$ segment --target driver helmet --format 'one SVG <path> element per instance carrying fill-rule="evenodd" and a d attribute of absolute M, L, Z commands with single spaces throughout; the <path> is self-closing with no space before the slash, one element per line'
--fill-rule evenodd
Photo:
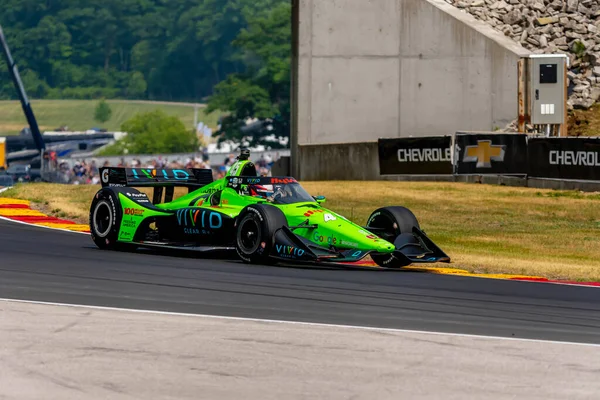
<path fill-rule="evenodd" d="M 249 194 L 252 196 L 257 196 L 263 198 L 268 198 L 268 197 L 273 195 L 274 194 L 274 190 L 273 185 L 261 185 L 255 184 L 257 185 L 250 185 L 248 186 Z"/>

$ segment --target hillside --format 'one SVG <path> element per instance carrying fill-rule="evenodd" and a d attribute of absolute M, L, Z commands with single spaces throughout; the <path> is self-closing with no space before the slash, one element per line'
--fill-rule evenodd
<path fill-rule="evenodd" d="M 485 22 L 531 51 L 538 54 L 553 54 L 560 53 L 567 54 L 570 59 L 568 102 L 569 115 L 568 122 L 570 136 L 600 136 L 600 108 L 597 103 L 600 99 L 600 3 L 596 0 L 447 0 L 445 1 Z M 512 130 L 516 125 L 516 121 L 505 129 Z"/>
<path fill-rule="evenodd" d="M 600 2 L 593 0 L 445 0 L 449 3 L 485 22 L 531 51 L 538 54 L 561 53 L 568 54 L 570 58 L 569 85 L 569 109 L 589 109 L 600 97 Z"/>
<path fill-rule="evenodd" d="M 0 21 L 28 94 L 35 98 L 58 99 L 92 99 L 101 97 L 131 99 L 157 99 L 169 101 L 196 101 L 212 94 L 213 88 L 230 74 L 243 71 L 245 51 L 232 42 L 255 20 L 287 0 L 222 0 L 200 1 L 176 0 L 106 0 L 102 1 L 76 0 L 63 1 L 3 0 Z M 0 56 L 0 99 L 17 99 L 3 58 Z"/>
<path fill-rule="evenodd" d="M 94 127 L 102 127 L 114 132 L 120 129 L 121 124 L 138 113 L 160 109 L 171 115 L 179 117 L 186 127 L 192 129 L 194 120 L 194 108 L 192 103 L 179 103 L 136 101 L 107 100 L 112 110 L 112 116 L 110 120 L 102 125 L 94 120 L 94 111 L 97 104 L 96 100 L 31 100 L 32 107 L 41 131 L 53 130 L 66 124 L 70 130 L 85 130 Z M 28 124 L 18 101 L 0 101 L 0 136 L 17 134 Z M 214 129 L 217 124 L 218 113 L 214 113 L 207 116 L 202 108 L 198 109 L 198 119 Z"/>

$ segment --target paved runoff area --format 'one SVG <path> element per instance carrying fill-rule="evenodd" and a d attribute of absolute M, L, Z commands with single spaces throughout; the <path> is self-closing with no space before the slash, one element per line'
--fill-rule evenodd
<path fill-rule="evenodd" d="M 505 277 L 481 280 L 459 270 L 443 269 L 422 273 L 416 268 L 400 272 L 331 270 L 258 266 L 249 267 L 233 260 L 179 256 L 141 252 L 100 252 L 89 239 L 87 226 L 57 219 L 31 209 L 29 202 L 0 198 L 0 399 L 351 399 L 468 399 L 597 399 L 600 392 L 600 306 L 597 288 L 518 281 L 533 277 Z M 88 306 L 68 306 L 59 303 L 84 304 Z"/>
<path fill-rule="evenodd" d="M 433 398 L 456 399 L 596 399 L 600 390 L 600 346 L 442 334 L 249 320 L 18 302 L 1 300 L 0 306 L 0 399 L 242 399 L 428 399 Z"/>

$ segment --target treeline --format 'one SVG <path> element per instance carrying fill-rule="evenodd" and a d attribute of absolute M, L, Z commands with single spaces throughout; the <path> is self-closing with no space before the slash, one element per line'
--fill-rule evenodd
<path fill-rule="evenodd" d="M 247 78 L 246 90 L 250 82 L 263 86 L 262 91 L 246 93 L 258 104 L 262 114 L 277 113 L 279 106 L 272 103 L 285 91 L 279 87 L 287 85 L 288 71 L 289 32 L 276 43 L 269 42 L 269 24 L 276 29 L 289 30 L 289 0 L 3 0 L 0 21 L 30 98 L 121 98 L 175 101 L 200 101 L 213 93 L 213 88 L 220 82 L 226 82 L 221 88 L 218 102 L 221 107 L 231 99 L 225 91 L 237 88 L 241 77 Z M 16 94 L 3 59 L 0 63 L 0 99 L 16 99 Z M 269 65 L 262 64 L 269 55 L 261 51 L 260 45 L 272 46 L 278 57 L 266 60 Z M 267 78 L 264 74 L 277 74 Z"/>

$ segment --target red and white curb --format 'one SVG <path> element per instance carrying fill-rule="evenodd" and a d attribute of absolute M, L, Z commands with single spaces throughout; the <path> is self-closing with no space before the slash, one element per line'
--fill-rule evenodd
<path fill-rule="evenodd" d="M 63 231 L 74 232 L 89 234 L 89 226 L 84 224 L 78 224 L 72 221 L 49 216 L 39 211 L 31 209 L 29 201 L 9 198 L 0 198 L 0 219 L 7 220 L 14 222 L 59 230 Z"/>

